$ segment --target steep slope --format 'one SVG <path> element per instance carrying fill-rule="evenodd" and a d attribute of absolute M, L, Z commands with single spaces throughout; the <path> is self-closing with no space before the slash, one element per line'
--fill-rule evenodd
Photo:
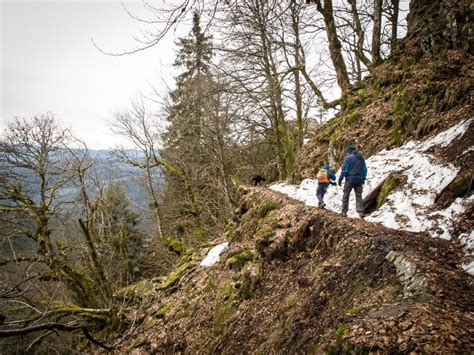
<path fill-rule="evenodd" d="M 472 32 L 472 5 L 466 0 L 411 1 L 407 36 L 385 62 L 375 68 L 370 76 L 355 84 L 354 90 L 343 99 L 340 113 L 312 135 L 298 157 L 294 181 L 314 177 L 321 161 L 329 161 L 340 166 L 346 144 L 354 143 L 371 163 L 367 202 L 374 223 L 360 219 L 345 218 L 330 210 L 320 210 L 276 192 L 261 188 L 243 189 L 240 207 L 227 232 L 211 251 L 204 267 L 201 263 L 212 245 L 204 247 L 184 256 L 180 264 L 168 277 L 143 281 L 125 290 L 130 303 L 124 308 L 133 310 L 123 319 L 129 330 L 116 342 L 116 353 L 316 353 L 474 353 L 474 292 L 472 277 L 459 267 L 465 260 L 465 253 L 460 244 L 433 235 L 456 237 L 471 234 L 473 215 L 471 192 L 473 170 L 472 121 L 446 146 L 434 136 L 472 117 L 472 94 L 474 71 Z M 329 204 L 337 211 L 340 195 L 328 195 Z M 418 199 L 407 208 L 399 209 L 413 193 Z M 300 187 L 314 193 L 314 186 L 305 179 Z M 427 166 L 437 168 L 433 179 L 423 168 Z M 399 228 L 390 229 L 380 223 Z M 462 203 L 463 212 L 456 208 Z"/>
<path fill-rule="evenodd" d="M 332 156 L 335 164 L 340 164 L 347 144 L 355 144 L 364 155 L 368 157 L 382 150 L 398 147 L 410 140 L 421 140 L 430 135 L 438 133 L 472 116 L 472 91 L 474 84 L 474 61 L 472 55 L 462 50 L 445 50 L 435 55 L 429 53 L 420 58 L 409 56 L 393 56 L 375 69 L 374 74 L 357 83 L 352 94 L 345 98 L 341 112 L 314 133 L 299 155 L 297 177 L 301 180 L 315 175 L 320 161 L 330 161 Z"/>
<path fill-rule="evenodd" d="M 473 254 L 474 236 L 472 218 L 465 218 L 471 216 L 474 206 L 474 198 L 472 194 L 472 184 L 474 164 L 474 118 L 461 122 L 425 141 L 411 141 L 401 147 L 379 152 L 367 159 L 368 175 L 364 186 L 365 208 L 369 215 L 366 220 L 380 223 L 387 227 L 416 232 L 427 232 L 432 236 L 448 239 L 461 240 L 467 247 L 469 253 Z M 299 185 L 276 184 L 270 187 L 315 207 L 317 202 L 315 194 L 317 183 L 314 179 L 306 179 Z M 325 198 L 327 208 L 333 211 L 341 212 L 342 188 L 331 187 Z M 356 216 L 354 196 L 351 197 L 349 216 Z M 473 256 L 466 263 L 474 273 Z"/>
<path fill-rule="evenodd" d="M 234 225 L 228 232 L 229 245 L 216 264 L 207 268 L 198 265 L 206 250 L 197 251 L 166 279 L 149 281 L 128 289 L 131 301 L 142 305 L 130 320 L 132 336 L 123 340 L 116 352 L 132 351 L 137 354 L 170 352 L 205 353 L 287 352 L 356 351 L 466 353 L 474 350 L 474 293 L 470 277 L 456 267 L 463 251 L 448 241 L 421 234 L 393 230 L 361 220 L 346 218 L 332 212 L 319 210 L 275 192 L 258 188 L 243 190 L 241 204 Z"/>

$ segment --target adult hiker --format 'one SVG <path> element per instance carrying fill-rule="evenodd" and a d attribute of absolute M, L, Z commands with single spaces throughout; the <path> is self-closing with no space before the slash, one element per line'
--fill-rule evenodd
<path fill-rule="evenodd" d="M 326 194 L 329 184 L 335 185 L 336 176 L 330 169 L 328 164 L 324 164 L 319 171 L 317 177 L 318 184 L 316 194 L 318 201 L 318 207 L 323 208 L 325 207 L 324 199 L 324 195 Z"/>
<path fill-rule="evenodd" d="M 343 190 L 342 207 L 342 215 L 347 216 L 350 193 L 354 188 L 356 200 L 356 210 L 362 218 L 365 216 L 362 197 L 363 185 L 365 181 L 367 173 L 367 169 L 365 161 L 362 156 L 353 145 L 347 146 L 347 154 L 344 160 L 340 175 L 338 181 L 340 187 L 344 178 L 345 178 L 345 182 Z"/>

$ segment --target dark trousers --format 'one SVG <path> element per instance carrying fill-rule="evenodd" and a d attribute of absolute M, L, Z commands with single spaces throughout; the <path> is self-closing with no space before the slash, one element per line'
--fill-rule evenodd
<path fill-rule="evenodd" d="M 348 210 L 350 193 L 354 188 L 356 200 L 356 209 L 358 213 L 362 213 L 364 212 L 362 196 L 363 188 L 362 184 L 353 184 L 349 182 L 346 180 L 343 191 L 342 208 L 342 214 L 346 214 Z"/>
<path fill-rule="evenodd" d="M 318 200 L 318 206 L 321 207 L 324 203 L 324 195 L 326 194 L 328 186 L 327 185 L 319 184 L 318 184 L 316 192 L 316 196 Z"/>

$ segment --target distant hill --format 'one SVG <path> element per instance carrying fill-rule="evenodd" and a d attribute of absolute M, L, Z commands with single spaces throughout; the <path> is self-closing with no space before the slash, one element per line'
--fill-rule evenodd
<path fill-rule="evenodd" d="M 133 166 L 123 161 L 115 154 L 113 150 L 106 150 L 102 149 L 98 150 L 89 150 L 90 158 L 95 162 L 90 172 L 90 177 L 98 181 L 103 187 L 113 183 L 119 184 L 124 190 L 127 197 L 130 201 L 133 209 L 138 210 L 147 207 L 147 192 L 143 180 L 143 170 Z M 78 194 L 78 187 L 72 186 L 62 193 L 69 197 L 73 197 Z M 140 160 L 143 156 L 141 152 L 136 150 L 128 150 L 127 154 L 137 160 Z M 156 183 L 160 185 L 161 178 L 157 169 L 156 176 Z M 90 185 L 92 194 L 94 191 L 94 187 Z"/>

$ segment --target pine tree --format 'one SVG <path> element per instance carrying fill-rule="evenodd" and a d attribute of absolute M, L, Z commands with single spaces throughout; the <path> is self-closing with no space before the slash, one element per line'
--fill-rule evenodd
<path fill-rule="evenodd" d="M 222 100 L 221 84 L 217 82 L 211 70 L 212 50 L 211 37 L 205 35 L 200 26 L 200 15 L 194 12 L 192 29 L 187 37 L 179 40 L 177 57 L 174 65 L 184 70 L 176 79 L 176 87 L 170 94 L 170 104 L 167 109 L 169 125 L 167 131 L 163 136 L 165 145 L 162 155 L 165 160 L 182 172 L 181 177 L 168 173 L 165 200 L 167 219 L 167 236 L 182 239 L 195 239 L 196 235 L 201 239 L 224 225 L 232 208 L 232 199 L 229 184 L 229 153 L 227 147 L 231 143 L 229 125 L 230 116 L 223 105 Z"/>
<path fill-rule="evenodd" d="M 137 214 L 131 210 L 128 199 L 122 187 L 116 183 L 108 186 L 98 204 L 98 212 L 100 240 L 102 241 L 102 253 L 108 257 L 109 273 L 113 275 L 115 280 L 123 287 L 133 281 L 139 272 L 139 259 L 142 253 L 142 243 L 144 237 L 142 231 L 138 228 L 139 218 Z"/>
<path fill-rule="evenodd" d="M 168 118 L 170 125 L 165 140 L 167 148 L 180 149 L 180 155 L 186 160 L 191 157 L 197 162 L 202 159 L 202 154 L 196 150 L 200 145 L 202 137 L 202 121 L 213 90 L 215 83 L 210 72 L 210 65 L 212 57 L 212 49 L 211 38 L 203 34 L 200 25 L 200 17 L 198 13 L 193 13 L 193 29 L 187 38 L 181 38 L 178 44 L 179 50 L 174 66 L 185 70 L 176 78 L 176 89 L 170 93 L 171 105 L 168 109 Z"/>

